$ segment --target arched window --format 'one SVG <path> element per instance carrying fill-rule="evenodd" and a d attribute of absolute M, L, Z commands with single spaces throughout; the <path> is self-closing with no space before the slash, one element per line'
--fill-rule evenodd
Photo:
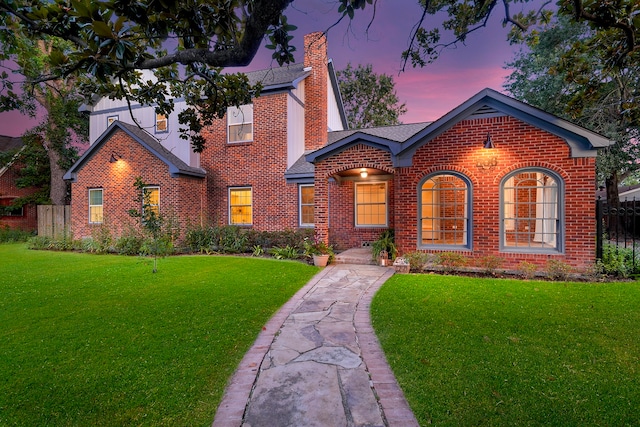
<path fill-rule="evenodd" d="M 529 252 L 556 252 L 561 251 L 563 226 L 562 219 L 563 208 L 562 201 L 563 184 L 561 179 L 551 171 L 544 169 L 523 169 L 514 172 L 504 178 L 501 184 L 501 249 L 508 251 Z"/>
<path fill-rule="evenodd" d="M 429 175 L 419 184 L 419 247 L 448 246 L 469 247 L 471 228 L 469 212 L 469 207 L 471 199 L 470 182 L 465 176 L 452 172 Z"/>

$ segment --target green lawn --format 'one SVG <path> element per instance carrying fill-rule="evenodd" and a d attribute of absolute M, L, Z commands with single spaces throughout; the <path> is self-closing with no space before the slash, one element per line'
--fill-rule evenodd
<path fill-rule="evenodd" d="M 159 261 L 159 272 L 153 275 L 150 262 L 135 257 L 105 256 L 27 250 L 24 244 L 7 244 L 0 247 L 0 426 L 111 426 L 134 425 L 161 426 L 210 426 L 227 381 L 246 351 L 271 315 L 317 272 L 316 268 L 301 263 L 236 257 L 187 256 L 166 258 Z"/>
<path fill-rule="evenodd" d="M 640 287 L 638 283 L 567 283 L 468 278 L 432 275 L 396 275 L 386 283 L 375 297 L 372 306 L 373 324 L 389 361 L 412 408 L 421 425 L 466 426 L 476 425 L 499 426 L 529 425 L 536 426 L 611 426 L 640 425 Z"/>

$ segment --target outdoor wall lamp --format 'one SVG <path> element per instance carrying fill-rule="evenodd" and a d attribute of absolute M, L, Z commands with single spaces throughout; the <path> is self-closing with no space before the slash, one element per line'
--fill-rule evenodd
<path fill-rule="evenodd" d="M 115 163 L 119 160 L 122 159 L 122 156 L 117 153 L 113 152 L 112 151 L 109 161 L 111 163 Z"/>
<path fill-rule="evenodd" d="M 366 178 L 368 176 L 368 172 L 367 172 L 366 168 L 361 168 L 360 173 L 361 178 Z"/>
<path fill-rule="evenodd" d="M 483 148 L 486 149 L 494 149 L 495 147 L 492 141 L 490 133 L 488 131 L 487 135 Z"/>
<path fill-rule="evenodd" d="M 498 163 L 496 155 L 481 155 L 481 157 L 476 164 L 478 168 L 485 170 L 491 169 L 497 166 Z M 491 153 L 496 153 L 493 150 L 495 146 L 492 140 L 489 132 L 488 131 L 486 139 L 483 144 L 483 149 L 492 150 Z"/>

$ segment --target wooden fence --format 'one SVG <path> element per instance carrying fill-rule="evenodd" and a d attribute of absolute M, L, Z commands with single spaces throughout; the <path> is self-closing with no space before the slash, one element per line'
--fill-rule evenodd
<path fill-rule="evenodd" d="M 63 236 L 70 226 L 70 205 L 38 205 L 37 208 L 38 230 L 38 236 L 55 237 Z"/>

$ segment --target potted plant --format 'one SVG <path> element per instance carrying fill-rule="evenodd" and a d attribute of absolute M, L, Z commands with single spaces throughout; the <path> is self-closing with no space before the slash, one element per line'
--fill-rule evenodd
<path fill-rule="evenodd" d="M 394 232 L 391 228 L 382 232 L 377 240 L 372 243 L 372 257 L 379 265 L 386 266 L 389 259 L 394 260 L 397 253 L 397 248 L 394 242 Z"/>
<path fill-rule="evenodd" d="M 327 245 L 323 240 L 304 238 L 304 253 L 306 257 L 313 257 L 314 265 L 323 267 L 327 265 L 330 261 L 334 254 L 332 247 L 333 246 Z"/>

